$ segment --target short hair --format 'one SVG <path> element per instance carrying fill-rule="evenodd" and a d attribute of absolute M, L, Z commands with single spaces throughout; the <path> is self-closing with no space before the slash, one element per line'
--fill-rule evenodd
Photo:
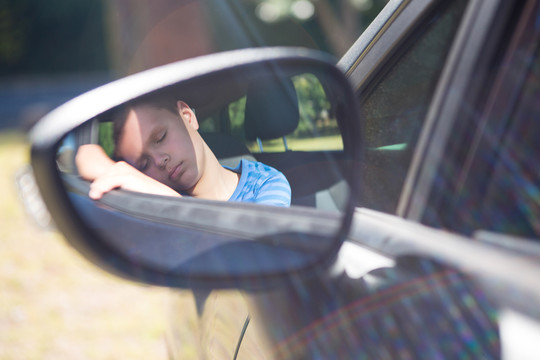
<path fill-rule="evenodd" d="M 122 135 L 126 120 L 130 111 L 139 106 L 148 106 L 160 109 L 164 109 L 178 115 L 177 100 L 173 97 L 161 94 L 159 95 L 151 95 L 135 99 L 124 104 L 123 104 L 114 110 L 111 117 L 113 126 L 114 156 L 115 160 L 120 160 L 117 152 L 118 144 Z"/>

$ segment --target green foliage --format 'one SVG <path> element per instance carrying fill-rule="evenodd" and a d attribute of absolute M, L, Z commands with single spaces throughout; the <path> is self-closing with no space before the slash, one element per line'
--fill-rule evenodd
<path fill-rule="evenodd" d="M 245 137 L 244 126 L 244 119 L 246 102 L 246 98 L 245 96 L 230 104 L 229 109 L 229 115 L 231 126 L 231 134 L 244 138 Z"/>
<path fill-rule="evenodd" d="M 303 74 L 293 78 L 293 82 L 297 93 L 299 103 L 300 117 L 299 125 L 296 130 L 292 135 L 294 137 L 311 137 L 339 133 L 335 119 L 328 118 L 331 112 L 331 104 L 327 97 L 323 87 L 317 77 L 311 74 Z"/>
<path fill-rule="evenodd" d="M 99 124 L 99 144 L 105 151 L 109 157 L 113 157 L 115 147 L 114 143 L 113 134 L 113 122 L 104 122 Z"/>

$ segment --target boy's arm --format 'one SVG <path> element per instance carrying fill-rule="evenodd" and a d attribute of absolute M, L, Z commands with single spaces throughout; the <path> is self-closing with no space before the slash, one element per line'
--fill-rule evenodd
<path fill-rule="evenodd" d="M 81 146 L 78 150 L 75 160 L 79 173 L 83 178 L 92 182 L 90 188 L 89 197 L 95 200 L 99 199 L 107 192 L 117 188 L 144 193 L 177 197 L 181 196 L 176 191 L 139 171 L 124 161 L 116 162 L 109 158 L 104 151 L 99 145 L 91 144 Z"/>
<path fill-rule="evenodd" d="M 110 159 L 101 146 L 94 144 L 87 144 L 79 147 L 76 154 L 75 163 L 80 176 L 85 180 L 92 181 L 105 173 L 109 167 L 116 163 L 111 159 Z"/>
<path fill-rule="evenodd" d="M 257 198 L 256 202 L 260 204 L 285 207 L 289 207 L 291 204 L 291 188 L 289 183 L 285 176 L 280 172 L 274 169 L 274 174 L 265 181 L 260 187 L 257 194 Z"/>

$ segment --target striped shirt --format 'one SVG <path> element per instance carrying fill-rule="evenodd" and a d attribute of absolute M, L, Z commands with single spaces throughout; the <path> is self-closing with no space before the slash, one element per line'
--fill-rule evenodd
<path fill-rule="evenodd" d="M 233 171 L 241 174 L 238 185 L 228 201 L 241 202 L 246 202 L 286 207 L 290 206 L 291 198 L 291 189 L 287 180 L 283 174 L 275 169 L 262 163 L 242 159 L 237 168 L 228 168 Z"/>

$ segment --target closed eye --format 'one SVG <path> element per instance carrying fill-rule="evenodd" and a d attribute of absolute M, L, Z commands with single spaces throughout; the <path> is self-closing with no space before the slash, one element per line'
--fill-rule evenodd
<path fill-rule="evenodd" d="M 139 171 L 143 172 L 147 169 L 149 161 L 147 157 L 145 157 L 140 160 L 138 165 L 137 167 Z"/>
<path fill-rule="evenodd" d="M 167 133 L 167 132 L 168 131 L 164 130 L 160 133 L 159 133 L 157 138 L 155 142 L 157 143 L 155 144 L 159 144 L 165 140 Z"/>

